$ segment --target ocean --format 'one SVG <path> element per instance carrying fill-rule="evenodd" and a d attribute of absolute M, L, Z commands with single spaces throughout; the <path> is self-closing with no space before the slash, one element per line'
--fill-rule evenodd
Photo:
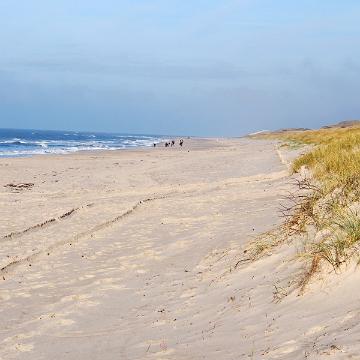
<path fill-rule="evenodd" d="M 114 150 L 138 147 L 147 146 L 151 146 L 155 143 L 159 143 L 169 137 L 158 135 L 113 134 L 109 133 L 62 131 L 28 130 L 14 129 L 0 129 L 0 157 L 19 157 L 43 154 L 62 154 L 71 153 L 84 150 Z"/>

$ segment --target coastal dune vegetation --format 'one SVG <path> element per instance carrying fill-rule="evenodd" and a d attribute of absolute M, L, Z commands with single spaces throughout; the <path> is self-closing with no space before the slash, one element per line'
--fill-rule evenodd
<path fill-rule="evenodd" d="M 275 138 L 281 140 L 281 147 L 297 148 L 306 145 L 310 148 L 293 161 L 291 170 L 295 174 L 299 191 L 294 194 L 289 195 L 287 203 L 284 207 L 283 212 L 286 220 L 284 226 L 289 230 L 288 234 L 292 235 L 306 234 L 306 238 L 299 255 L 306 263 L 306 269 L 299 285 L 303 292 L 314 275 L 320 272 L 325 267 L 330 267 L 333 271 L 338 272 L 345 266 L 354 261 L 360 264 L 360 127 L 356 125 L 344 128 L 338 127 L 315 130 L 287 131 L 273 133 L 261 134 L 262 138 Z"/>

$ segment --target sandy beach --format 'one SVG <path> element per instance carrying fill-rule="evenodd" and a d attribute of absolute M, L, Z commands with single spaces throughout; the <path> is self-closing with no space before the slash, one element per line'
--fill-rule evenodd
<path fill-rule="evenodd" d="M 0 359 L 72 359 L 217 359 L 360 359 L 358 336 L 360 312 L 358 298 L 352 289 L 360 274 L 352 271 L 317 282 L 302 296 L 292 289 L 302 265 L 296 259 L 296 247 L 285 243 L 270 254 L 252 262 L 244 261 L 248 245 L 258 236 L 280 225 L 279 207 L 284 195 L 293 188 L 286 161 L 292 154 L 280 153 L 275 142 L 244 139 L 187 139 L 183 148 L 155 148 L 102 152 L 87 152 L 68 155 L 9 159 L 0 159 L 0 271 Z M 13 185 L 28 184 L 22 188 Z"/>

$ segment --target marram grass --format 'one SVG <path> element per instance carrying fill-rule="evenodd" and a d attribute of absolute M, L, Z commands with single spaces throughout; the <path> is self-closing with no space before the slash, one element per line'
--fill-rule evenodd
<path fill-rule="evenodd" d="M 360 217 L 355 209 L 360 209 L 360 127 L 351 127 L 347 128 L 336 128 L 301 131 L 293 131 L 274 134 L 265 134 L 259 137 L 280 139 L 290 144 L 306 144 L 314 146 L 308 152 L 298 158 L 293 162 L 292 169 L 296 174 L 303 167 L 309 168 L 318 192 L 311 197 L 299 197 L 299 203 L 297 209 L 303 209 L 302 203 L 309 199 L 315 199 L 311 202 L 312 210 L 303 215 L 308 219 L 307 223 L 312 225 L 317 232 L 328 230 L 328 235 L 320 240 L 314 239 L 307 244 L 302 255 L 309 263 L 308 269 L 300 283 L 302 290 L 306 287 L 311 277 L 319 271 L 322 263 L 328 263 L 336 270 L 353 259 L 360 260 Z M 320 202 L 329 205 L 323 208 L 323 213 L 315 219 L 313 215 L 319 207 Z M 299 213 L 293 213 L 294 222 L 298 221 Z"/>
<path fill-rule="evenodd" d="M 360 175 L 360 127 L 352 127 L 350 128 L 326 129 L 317 130 L 299 131 L 287 132 L 275 135 L 268 135 L 287 141 L 306 144 L 315 145 L 314 148 L 294 161 L 293 166 L 293 171 L 298 172 L 303 165 L 311 170 L 315 179 L 319 181 L 324 187 L 325 193 L 332 191 L 338 187 L 349 187 L 349 188 L 358 186 Z"/>

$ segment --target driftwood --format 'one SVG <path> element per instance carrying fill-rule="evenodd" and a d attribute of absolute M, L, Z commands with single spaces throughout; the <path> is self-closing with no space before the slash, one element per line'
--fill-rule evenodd
<path fill-rule="evenodd" d="M 4 187 L 9 188 L 16 191 L 20 191 L 30 189 L 34 186 L 34 183 L 19 183 L 17 184 L 11 183 L 4 185 Z"/>

